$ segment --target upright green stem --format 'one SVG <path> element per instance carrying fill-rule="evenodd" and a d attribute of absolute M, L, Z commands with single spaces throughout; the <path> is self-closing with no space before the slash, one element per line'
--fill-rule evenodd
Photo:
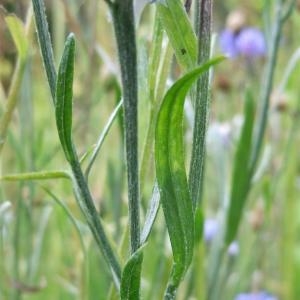
<path fill-rule="evenodd" d="M 262 146 L 264 134 L 266 129 L 269 107 L 269 101 L 273 85 L 274 73 L 277 61 L 278 51 L 279 45 L 282 29 L 283 23 L 286 19 L 285 16 L 282 16 L 282 10 L 283 2 L 282 0 L 278 0 L 276 4 L 276 12 L 272 35 L 269 46 L 270 48 L 269 53 L 269 57 L 265 71 L 264 81 L 262 87 L 260 99 L 259 103 L 262 104 L 260 112 L 258 119 L 258 125 L 255 132 L 253 150 L 250 167 L 251 172 L 249 173 L 253 175 L 258 161 Z"/>
<path fill-rule="evenodd" d="M 78 160 L 72 160 L 69 162 L 71 167 L 74 179 L 75 194 L 78 201 L 81 209 L 89 226 L 96 241 L 103 254 L 105 259 L 110 267 L 111 267 L 116 287 L 118 290 L 120 286 L 121 272 L 120 266 L 112 249 L 101 222 L 99 219 L 99 216 L 97 212 L 91 195 L 79 162 Z"/>
<path fill-rule="evenodd" d="M 127 166 L 128 189 L 129 211 L 130 234 L 131 242 L 131 253 L 133 253 L 140 247 L 139 200 L 139 183 L 138 160 L 138 143 L 137 120 L 137 103 L 138 99 L 137 88 L 137 55 L 135 35 L 135 27 L 133 5 L 133 0 L 118 0 L 111 5 L 114 26 L 121 70 L 124 105 L 124 112 L 125 142 Z"/>
<path fill-rule="evenodd" d="M 201 199 L 201 194 L 203 177 L 205 150 L 205 139 L 208 115 L 209 95 L 209 73 L 207 70 L 200 78 L 197 83 L 195 105 L 195 114 L 193 138 L 192 152 L 189 177 L 189 183 L 194 210 Z M 196 32 L 198 32 L 198 64 L 201 64 L 209 60 L 210 55 L 211 31 L 212 15 L 212 0 L 199 0 L 200 2 L 196 4 Z"/>

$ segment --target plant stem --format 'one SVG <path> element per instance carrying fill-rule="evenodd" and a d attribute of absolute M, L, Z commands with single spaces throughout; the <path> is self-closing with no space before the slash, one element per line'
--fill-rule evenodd
<path fill-rule="evenodd" d="M 269 57 L 266 68 L 264 77 L 265 79 L 262 86 L 261 94 L 259 103 L 262 103 L 261 110 L 258 119 L 258 125 L 255 131 L 254 142 L 253 150 L 250 165 L 250 173 L 252 177 L 258 161 L 262 146 L 263 139 L 266 128 L 268 116 L 269 106 L 269 101 L 273 85 L 274 73 L 277 61 L 278 51 L 279 45 L 282 29 L 283 23 L 286 19 L 282 17 L 282 8 L 283 4 L 282 0 L 278 0 L 276 4 L 276 11 L 275 20 L 273 28 L 273 32 L 271 37 L 270 46 Z"/>
<path fill-rule="evenodd" d="M 140 247 L 140 231 L 139 192 L 138 152 L 137 107 L 138 98 L 137 89 L 137 55 L 135 35 L 135 27 L 133 5 L 133 0 L 117 0 L 111 7 L 116 38 L 121 71 L 124 104 L 124 115 L 125 141 L 127 168 L 128 190 L 129 212 L 130 233 L 131 247 L 131 253 L 133 253 Z"/>
<path fill-rule="evenodd" d="M 121 269 L 119 264 L 106 235 L 98 214 L 88 187 L 83 173 L 80 164 L 78 160 L 71 160 L 70 165 L 72 170 L 74 183 L 74 192 L 80 207 L 91 230 L 96 242 L 101 250 L 106 261 L 111 268 L 112 269 L 113 277 L 116 287 L 119 291 L 120 286 L 121 274 Z"/>
<path fill-rule="evenodd" d="M 205 151 L 205 140 L 208 116 L 209 94 L 209 71 L 206 71 L 198 80 L 196 89 L 195 110 L 195 115 L 193 137 L 192 153 L 190 166 L 189 181 L 189 186 L 190 188 L 194 211 L 201 200 L 201 196 L 203 176 Z M 202 64 L 208 60 L 210 56 L 211 30 L 212 16 L 212 0 L 200 0 L 200 2 L 196 4 L 196 32 L 198 32 L 198 64 Z"/>

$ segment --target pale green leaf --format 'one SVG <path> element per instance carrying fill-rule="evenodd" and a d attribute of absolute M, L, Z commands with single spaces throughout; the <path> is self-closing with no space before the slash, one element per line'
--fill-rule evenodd
<path fill-rule="evenodd" d="M 23 60 L 26 56 L 28 51 L 28 41 L 26 37 L 26 33 L 24 24 L 22 22 L 17 16 L 13 15 L 10 15 L 5 18 L 5 20 L 11 34 L 17 49 L 19 55 Z"/>

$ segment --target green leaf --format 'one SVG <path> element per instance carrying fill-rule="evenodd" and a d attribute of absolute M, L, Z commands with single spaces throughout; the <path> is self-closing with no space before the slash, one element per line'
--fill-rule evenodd
<path fill-rule="evenodd" d="M 150 234 L 156 218 L 160 205 L 160 196 L 158 188 L 157 182 L 155 182 L 150 202 L 149 207 L 146 214 L 145 221 L 143 229 L 141 233 L 141 245 L 145 244 Z"/>
<path fill-rule="evenodd" d="M 57 77 L 54 61 L 52 45 L 50 36 L 48 28 L 48 24 L 46 16 L 45 9 L 44 0 L 32 0 L 33 7 L 35 18 L 36 27 L 37 31 L 40 48 L 44 65 L 52 97 L 54 102 L 55 102 L 56 81 Z"/>
<path fill-rule="evenodd" d="M 195 244 L 200 243 L 203 237 L 204 223 L 204 219 L 203 208 L 200 206 L 198 206 L 195 211 L 195 222 L 194 220 L 195 228 Z"/>
<path fill-rule="evenodd" d="M 197 61 L 197 40 L 190 21 L 182 3 L 180 0 L 165 0 L 164 3 L 157 2 L 157 8 L 160 19 L 165 30 L 167 34 L 174 51 L 179 64 L 186 70 L 191 70 L 195 65 Z"/>
<path fill-rule="evenodd" d="M 59 67 L 57 78 L 55 101 L 55 108 L 56 122 L 59 136 L 60 140 L 62 146 L 66 157 L 69 162 L 77 157 L 76 156 L 72 141 L 72 109 L 73 87 L 74 62 L 75 48 L 75 43 L 74 34 L 71 33 L 68 37 L 66 41 L 64 50 Z"/>
<path fill-rule="evenodd" d="M 245 110 L 244 112 L 245 118 L 235 156 L 232 178 L 232 184 L 230 201 L 229 208 L 227 215 L 227 219 L 225 241 L 226 245 L 229 245 L 235 238 L 242 215 L 243 209 L 245 205 L 248 192 L 250 187 L 251 179 L 251 168 L 250 163 L 252 140 L 253 124 L 254 126 L 255 107 L 254 102 L 249 92 L 248 92 L 246 96 Z"/>
<path fill-rule="evenodd" d="M 39 180 L 59 179 L 70 179 L 71 177 L 69 173 L 65 171 L 44 171 L 42 172 L 32 172 L 16 174 L 11 174 L 5 175 L 1 177 L 0 178 L 1 181 L 20 181 Z"/>
<path fill-rule="evenodd" d="M 185 168 L 185 163 L 183 141 L 183 108 L 186 95 L 194 82 L 202 73 L 206 71 L 213 65 L 218 63 L 224 59 L 224 57 L 219 57 L 204 64 L 190 72 L 177 81 L 167 92 L 163 100 L 159 113 L 156 127 L 155 142 L 155 151 L 156 173 L 162 205 L 170 238 L 174 260 L 173 269 L 169 285 L 168 292 L 172 293 L 176 292 L 176 288 L 179 284 L 188 268 L 191 262 L 193 254 L 194 236 L 194 217 Z"/>
<path fill-rule="evenodd" d="M 127 262 L 122 273 L 121 283 L 121 287 L 120 291 L 121 297 L 122 300 L 136 300 L 140 299 L 140 288 L 141 272 L 143 257 L 143 247 L 137 250 L 130 258 Z"/>
<path fill-rule="evenodd" d="M 26 32 L 25 27 L 21 20 L 17 17 L 14 15 L 10 15 L 5 18 L 5 20 L 11 34 L 17 49 L 18 53 L 22 60 L 26 57 L 28 50 L 28 42 L 26 36 Z"/>
<path fill-rule="evenodd" d="M 105 126 L 98 139 L 95 147 L 92 154 L 87 167 L 85 173 L 86 178 L 88 178 L 89 174 L 94 163 L 98 155 L 106 137 L 112 125 L 119 114 L 123 106 L 123 100 L 124 99 L 120 100 L 118 104 L 110 116 L 108 121 Z"/>
<path fill-rule="evenodd" d="M 69 218 L 70 221 L 74 227 L 79 237 L 80 242 L 85 258 L 87 255 L 87 251 L 84 242 L 84 235 L 81 231 L 78 223 L 75 217 L 72 213 L 68 206 L 53 193 L 52 194 L 51 190 L 46 187 L 45 187 L 41 186 L 44 190 L 55 202 L 57 204 L 61 207 L 67 218 Z"/>

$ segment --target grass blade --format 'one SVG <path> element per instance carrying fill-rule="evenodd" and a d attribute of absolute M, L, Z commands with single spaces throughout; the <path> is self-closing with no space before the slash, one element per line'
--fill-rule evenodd
<path fill-rule="evenodd" d="M 61 207 L 65 214 L 72 224 L 78 235 L 80 242 L 85 258 L 86 258 L 87 254 L 87 251 L 85 246 L 83 237 L 84 237 L 81 231 L 78 223 L 76 219 L 66 204 L 61 200 L 53 193 L 46 187 L 42 186 L 43 190 L 54 200 L 57 205 Z"/>
<path fill-rule="evenodd" d="M 189 191 L 185 167 L 185 163 L 183 141 L 183 108 L 186 95 L 194 82 L 202 73 L 206 71 L 213 65 L 218 63 L 225 58 L 219 57 L 208 62 L 190 72 L 177 81 L 167 92 L 163 100 L 159 113 L 156 127 L 155 142 L 155 151 L 156 173 L 160 194 L 163 209 L 171 242 L 174 260 L 173 269 L 167 290 L 165 295 L 166 299 L 173 299 L 179 284 L 187 270 L 192 260 L 194 243 L 194 226 L 193 222 L 194 218 L 191 199 Z"/>
<path fill-rule="evenodd" d="M 20 181 L 39 180 L 59 179 L 71 179 L 70 175 L 68 172 L 64 171 L 45 171 L 41 172 L 32 172 L 16 174 L 9 174 L 1 177 L 0 180 L 3 181 Z"/>
<path fill-rule="evenodd" d="M 230 202 L 227 217 L 225 240 L 226 245 L 229 245 L 234 239 L 236 235 L 240 221 L 242 217 L 242 213 L 250 186 L 251 180 L 251 172 L 250 157 L 251 159 L 252 134 L 254 122 L 255 111 L 254 102 L 249 92 L 246 97 L 245 110 L 244 114 L 245 118 L 235 156 L 232 178 L 232 184 Z"/>
<path fill-rule="evenodd" d="M 89 174 L 100 150 L 107 135 L 112 125 L 117 117 L 123 106 L 123 100 L 121 100 L 116 107 L 110 116 L 109 119 L 99 137 L 95 147 L 93 151 L 87 167 L 85 173 L 86 178 L 88 179 Z"/>

